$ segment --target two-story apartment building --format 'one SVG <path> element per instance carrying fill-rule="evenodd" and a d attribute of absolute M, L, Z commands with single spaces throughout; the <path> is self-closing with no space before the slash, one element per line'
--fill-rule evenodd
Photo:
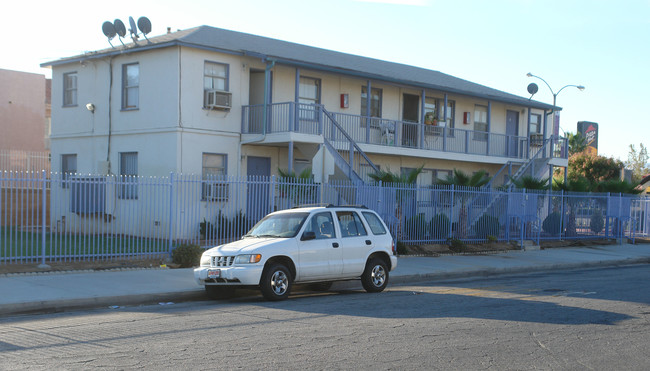
<path fill-rule="evenodd" d="M 311 167 L 315 181 L 350 178 L 355 181 L 367 180 L 367 174 L 378 169 L 396 171 L 424 166 L 419 184 L 431 184 L 456 168 L 469 172 L 485 169 L 492 175 L 498 174 L 497 185 L 524 164 L 536 165 L 539 174 L 549 174 L 549 166 L 567 166 L 565 141 L 554 133 L 548 115 L 557 107 L 507 93 L 435 71 L 206 26 L 202 26 L 43 64 L 52 68 L 52 124 L 51 143 L 53 171 L 124 175 L 163 175 L 174 173 L 245 175 L 278 175 L 278 168 L 296 171 Z"/>

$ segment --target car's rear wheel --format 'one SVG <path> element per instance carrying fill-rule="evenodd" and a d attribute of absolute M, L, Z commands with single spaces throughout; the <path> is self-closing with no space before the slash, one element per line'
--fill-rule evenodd
<path fill-rule="evenodd" d="M 283 300 L 287 298 L 291 290 L 292 284 L 290 271 L 282 264 L 277 263 L 269 266 L 264 272 L 260 283 L 260 287 L 262 294 L 267 300 L 274 301 Z"/>
<path fill-rule="evenodd" d="M 362 287 L 368 292 L 380 292 L 384 290 L 388 282 L 389 276 L 387 265 L 382 259 L 376 258 L 372 258 L 367 263 L 364 271 L 361 277 Z"/>
<path fill-rule="evenodd" d="M 210 299 L 217 300 L 227 299 L 234 296 L 234 287 L 228 286 L 205 285 L 206 293 Z"/>

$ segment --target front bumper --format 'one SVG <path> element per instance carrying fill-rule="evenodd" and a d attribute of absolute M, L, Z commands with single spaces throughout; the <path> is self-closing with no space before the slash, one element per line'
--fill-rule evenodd
<path fill-rule="evenodd" d="M 194 277 L 197 284 L 202 285 L 258 285 L 263 271 L 264 266 L 259 264 L 250 264 L 252 265 L 224 267 L 200 267 L 194 269 Z M 208 279 L 208 271 L 218 269 L 220 270 L 220 277 L 217 279 Z"/>

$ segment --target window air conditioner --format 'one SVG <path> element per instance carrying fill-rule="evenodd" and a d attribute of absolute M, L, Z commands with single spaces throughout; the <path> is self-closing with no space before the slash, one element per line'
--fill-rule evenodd
<path fill-rule="evenodd" d="M 206 184 L 206 192 L 205 196 L 206 200 L 211 201 L 228 201 L 228 184 L 223 183 L 219 183 L 215 184 Z"/>
<path fill-rule="evenodd" d="M 204 107 L 212 109 L 230 109 L 232 106 L 232 93 L 226 91 L 216 90 L 204 90 Z"/>

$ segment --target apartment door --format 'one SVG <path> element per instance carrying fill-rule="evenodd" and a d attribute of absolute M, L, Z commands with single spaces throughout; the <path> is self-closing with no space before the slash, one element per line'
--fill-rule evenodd
<path fill-rule="evenodd" d="M 506 129 L 507 151 L 506 155 L 509 157 L 518 157 L 520 151 L 519 147 L 520 145 L 518 136 L 519 126 L 519 112 L 515 111 L 508 110 L 506 114 Z"/>
<path fill-rule="evenodd" d="M 259 70 L 251 69 L 249 79 L 249 105 L 254 106 L 249 109 L 248 120 L 249 125 L 248 129 L 248 133 L 262 133 L 264 116 L 263 113 L 263 107 L 265 96 L 264 92 L 265 86 L 265 70 Z M 271 95 L 272 75 L 272 71 L 269 79 L 268 88 L 269 96 L 268 101 L 272 102 Z"/>
<path fill-rule="evenodd" d="M 419 108 L 420 96 L 409 94 L 403 94 L 402 121 L 403 121 L 402 130 L 402 145 L 410 147 L 418 147 L 418 132 L 419 112 Z"/>
<path fill-rule="evenodd" d="M 271 164 L 271 158 L 250 156 L 247 159 L 247 173 L 248 177 L 247 192 L 246 215 L 249 219 L 256 222 L 267 214 L 272 211 L 270 206 L 269 197 L 269 180 Z"/>

